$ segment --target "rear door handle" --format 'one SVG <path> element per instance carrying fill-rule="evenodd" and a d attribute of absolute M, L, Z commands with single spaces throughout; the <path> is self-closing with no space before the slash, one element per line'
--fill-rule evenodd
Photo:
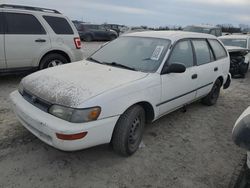
<path fill-rule="evenodd" d="M 193 74 L 192 77 L 192 79 L 197 79 L 198 77 L 198 75 L 197 74 Z"/>
<path fill-rule="evenodd" d="M 44 39 L 36 39 L 35 42 L 46 42 L 46 40 Z"/>
<path fill-rule="evenodd" d="M 215 67 L 214 70 L 215 72 L 218 71 L 218 67 Z"/>

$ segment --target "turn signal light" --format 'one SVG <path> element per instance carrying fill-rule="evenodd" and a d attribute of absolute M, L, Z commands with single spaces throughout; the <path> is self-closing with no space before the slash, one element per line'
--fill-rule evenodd
<path fill-rule="evenodd" d="M 71 134 L 70 135 L 64 134 L 56 133 L 57 138 L 63 140 L 76 140 L 84 138 L 87 134 L 89 132 L 81 132 L 83 133 Z"/>

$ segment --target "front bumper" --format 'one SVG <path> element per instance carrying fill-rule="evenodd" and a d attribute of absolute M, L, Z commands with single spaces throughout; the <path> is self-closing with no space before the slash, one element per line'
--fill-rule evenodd
<path fill-rule="evenodd" d="M 61 150 L 67 151 L 71 151 L 83 149 L 102 144 L 109 143 L 111 139 L 114 127 L 119 117 L 117 116 L 86 123 L 71 123 L 58 118 L 50 114 L 43 111 L 31 104 L 23 98 L 18 91 L 15 91 L 10 94 L 10 98 L 12 102 L 14 111 L 18 119 L 26 129 L 27 129 L 37 137 L 44 142 L 52 146 Z M 84 138 L 76 140 L 62 140 L 57 138 L 56 133 L 63 134 L 77 134 L 81 132 L 88 132 Z"/>

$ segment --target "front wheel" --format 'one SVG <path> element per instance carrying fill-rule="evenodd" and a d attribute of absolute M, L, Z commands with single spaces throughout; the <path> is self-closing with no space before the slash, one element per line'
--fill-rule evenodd
<path fill-rule="evenodd" d="M 139 105 L 135 105 L 128 109 L 125 113 L 121 115 L 115 127 L 113 134 L 112 141 L 113 149 L 118 153 L 124 156 L 129 156 L 136 152 L 141 142 L 143 134 L 145 122 L 145 113 L 144 109 L 140 106 Z"/>
<path fill-rule="evenodd" d="M 220 91 L 222 84 L 220 80 L 218 79 L 217 79 L 214 84 L 211 91 L 210 92 L 207 96 L 202 99 L 202 103 L 206 105 L 211 106 L 215 104 L 216 104 L 217 101 L 219 97 Z"/>

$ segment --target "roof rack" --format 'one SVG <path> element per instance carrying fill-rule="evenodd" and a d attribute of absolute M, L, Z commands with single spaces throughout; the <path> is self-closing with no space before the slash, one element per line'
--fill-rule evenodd
<path fill-rule="evenodd" d="M 36 11 L 47 12 L 51 13 L 62 14 L 58 11 L 53 9 L 44 8 L 36 7 L 26 6 L 20 5 L 4 4 L 0 4 L 0 8 L 7 8 L 20 9 L 27 10 Z"/>

